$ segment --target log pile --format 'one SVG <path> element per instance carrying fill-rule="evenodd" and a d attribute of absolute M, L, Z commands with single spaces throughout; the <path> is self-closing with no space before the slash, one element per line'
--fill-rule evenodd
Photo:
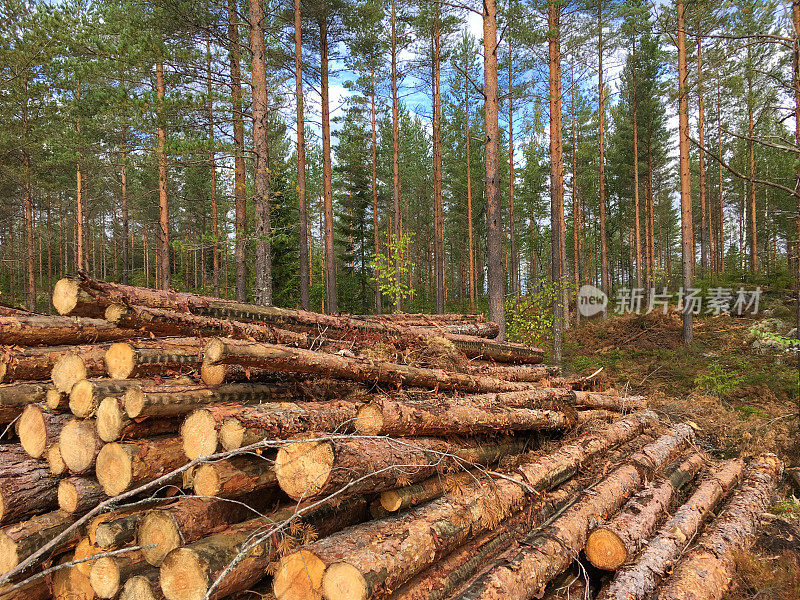
<path fill-rule="evenodd" d="M 575 576 L 575 562 L 584 558 L 606 572 L 601 598 L 684 598 L 686 589 L 703 588 L 696 597 L 716 598 L 733 577 L 733 556 L 751 543 L 757 519 L 777 485 L 782 466 L 774 457 L 716 462 L 697 449 L 691 426 L 666 423 L 646 407 L 646 399 L 595 389 L 593 380 L 562 376 L 558 368 L 541 365 L 542 350 L 496 340 L 497 326 L 476 315 L 326 315 L 108 283 L 82 276 L 58 281 L 52 298 L 59 317 L 9 311 L 0 316 L 0 422 L 7 431 L 0 446 L 0 598 L 107 598 L 169 600 L 240 598 L 251 588 L 268 598 L 329 600 L 560 597 L 563 589 L 598 592 Z"/>

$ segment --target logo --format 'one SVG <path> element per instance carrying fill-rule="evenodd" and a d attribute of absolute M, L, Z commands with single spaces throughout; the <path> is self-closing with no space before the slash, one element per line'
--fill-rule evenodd
<path fill-rule="evenodd" d="M 579 290 L 577 298 L 578 310 L 583 317 L 591 317 L 605 311 L 608 304 L 608 297 L 603 291 L 592 285 L 583 285 Z"/>

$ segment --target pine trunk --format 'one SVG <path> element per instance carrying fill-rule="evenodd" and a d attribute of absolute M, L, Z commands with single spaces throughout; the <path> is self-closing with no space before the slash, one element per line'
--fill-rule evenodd
<path fill-rule="evenodd" d="M 0 423 L 9 423 L 18 417 L 29 404 L 42 402 L 46 401 L 47 394 L 49 387 L 46 383 L 13 383 L 0 385 Z"/>
<path fill-rule="evenodd" d="M 677 0 L 676 10 L 677 21 L 678 71 L 679 83 L 679 147 L 681 215 L 682 281 L 684 292 L 692 288 L 695 259 L 692 215 L 690 146 L 688 112 L 688 79 L 685 37 L 685 5 L 684 0 Z M 693 336 L 693 312 L 683 310 L 683 339 L 685 344 L 691 344 Z"/>
<path fill-rule="evenodd" d="M 0 503 L 0 523 L 9 523 L 31 515 L 53 509 L 57 506 L 58 478 L 53 476 L 45 464 L 29 457 L 18 445 L 5 444 L 0 447 Z M 1 573 L 7 569 L 0 569 Z"/>
<path fill-rule="evenodd" d="M 131 331 L 119 328 L 113 324 L 104 320 L 89 318 L 59 317 L 39 315 L 27 315 L 25 316 L 0 316 L 0 337 L 4 345 L 33 346 L 75 345 L 127 339 L 131 336 Z"/>
<path fill-rule="evenodd" d="M 247 227 L 244 140 L 243 109 L 238 18 L 236 0 L 228 0 L 227 6 L 228 20 L 228 52 L 230 67 L 231 104 L 233 127 L 234 166 L 235 230 L 235 296 L 237 301 L 244 302 L 247 298 Z"/>
<path fill-rule="evenodd" d="M 182 466 L 187 462 L 182 450 L 182 441 L 180 437 L 163 437 L 159 438 L 133 440 L 126 442 L 116 442 L 104 445 L 97 456 L 96 470 L 97 478 L 108 496 L 116 496 L 136 486 L 150 482 Z"/>
<path fill-rule="evenodd" d="M 71 419 L 63 426 L 59 439 L 59 446 L 63 462 L 72 474 L 82 474 L 89 473 L 94 467 L 97 456 L 103 444 L 98 436 L 95 421 L 91 419 Z"/>
<path fill-rule="evenodd" d="M 60 509 L 67 513 L 79 515 L 85 513 L 94 508 L 102 501 L 107 498 L 100 485 L 96 479 L 92 477 L 73 476 L 60 481 L 58 487 L 58 504 Z"/>
<path fill-rule="evenodd" d="M 319 18 L 320 51 L 322 136 L 323 180 L 325 260 L 325 312 L 333 314 L 338 312 L 336 274 L 336 257 L 334 245 L 333 200 L 330 117 L 328 70 L 328 19 L 327 10 L 323 8 L 323 15 Z"/>
<path fill-rule="evenodd" d="M 553 314 L 553 361 L 560 364 L 562 357 L 562 331 L 565 325 L 563 298 L 564 294 L 564 276 L 563 265 L 565 257 L 562 253 L 564 242 L 562 238 L 562 222 L 564 218 L 563 193 L 563 151 L 561 105 L 561 63 L 560 40 L 560 7 L 552 0 L 548 4 L 548 46 L 549 68 L 550 114 L 550 183 L 552 253 L 552 279 L 554 287 Z"/>
<path fill-rule="evenodd" d="M 29 556 L 63 532 L 74 522 L 73 517 L 61 511 L 52 511 L 12 525 L 0 530 L 0 573 L 5 573 L 12 569 Z M 55 550 L 54 554 L 68 550 L 77 544 L 79 537 L 78 532 L 74 532 L 63 540 Z"/>
<path fill-rule="evenodd" d="M 308 212 L 306 190 L 306 164 L 304 105 L 302 48 L 301 0 L 294 0 L 294 48 L 295 82 L 297 125 L 297 178 L 299 214 L 300 297 L 302 310 L 309 310 L 310 304 L 311 261 L 309 247 Z"/>
<path fill-rule="evenodd" d="M 107 556 L 96 559 L 92 565 L 89 578 L 91 586 L 99 598 L 116 598 L 128 578 L 148 571 L 150 567 L 144 560 L 141 552 L 131 551 L 131 552 L 113 556 Z"/>
<path fill-rule="evenodd" d="M 50 376 L 55 390 L 60 393 L 69 394 L 73 386 L 81 380 L 105 375 L 105 365 L 104 361 L 105 353 L 109 347 L 108 343 L 91 345 L 72 346 L 71 351 L 59 357 L 53 365 Z"/>
<path fill-rule="evenodd" d="M 159 59 L 156 65 L 156 92 L 158 125 L 157 138 L 159 209 L 159 264 L 160 270 L 159 287 L 163 290 L 169 290 L 171 286 L 169 224 L 169 210 L 167 190 L 168 181 L 166 147 L 166 125 L 167 119 L 164 108 L 166 91 L 163 57 L 159 55 Z"/>
<path fill-rule="evenodd" d="M 196 495 L 209 497 L 236 498 L 257 490 L 275 487 L 277 483 L 272 460 L 257 454 L 238 456 L 228 459 L 200 465 L 194 472 L 193 481 L 193 488 Z"/>
<path fill-rule="evenodd" d="M 111 345 L 105 353 L 103 360 L 109 376 L 113 379 L 122 379 L 159 376 L 168 376 L 191 372 L 198 369 L 201 361 L 203 340 L 199 338 L 179 338 L 177 339 L 137 340 L 129 343 L 121 342 Z"/>
<path fill-rule="evenodd" d="M 67 414 L 54 414 L 43 404 L 28 404 L 23 411 L 18 420 L 16 426 L 22 448 L 33 458 L 41 458 L 49 447 L 57 443 L 63 426 L 72 418 Z"/>

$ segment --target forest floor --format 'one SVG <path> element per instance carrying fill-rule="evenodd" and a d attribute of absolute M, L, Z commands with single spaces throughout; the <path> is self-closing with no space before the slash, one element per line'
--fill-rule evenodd
<path fill-rule="evenodd" d="M 779 302 L 756 318 L 732 317 L 726 314 L 698 318 L 694 327 L 695 342 L 688 348 L 683 346 L 681 317 L 679 313 L 616 316 L 603 320 L 585 321 L 566 332 L 564 349 L 565 371 L 587 376 L 600 368 L 605 383 L 627 393 L 647 395 L 654 409 L 675 420 L 689 421 L 696 426 L 699 439 L 708 451 L 718 457 L 749 456 L 764 452 L 775 452 L 784 460 L 789 474 L 770 515 L 764 515 L 755 549 L 739 557 L 736 586 L 725 599 L 795 600 L 800 597 L 800 426 L 798 422 L 798 375 L 796 357 L 779 338 L 792 332 L 792 311 Z"/>

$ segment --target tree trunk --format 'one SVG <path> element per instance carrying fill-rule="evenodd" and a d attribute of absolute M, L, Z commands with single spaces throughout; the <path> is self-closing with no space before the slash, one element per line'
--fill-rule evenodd
<path fill-rule="evenodd" d="M 207 463 L 199 466 L 194 472 L 193 483 L 194 494 L 201 496 L 228 498 L 237 498 L 258 490 L 263 494 L 265 488 L 274 488 L 277 484 L 272 459 L 255 454 L 238 456 L 229 459 Z"/>
<path fill-rule="evenodd" d="M 484 476 L 478 468 L 454 473 L 444 474 L 440 473 L 419 483 L 409 485 L 382 492 L 379 498 L 379 503 L 386 512 L 387 517 L 389 513 L 396 512 L 434 500 L 448 493 L 458 490 L 479 480 Z"/>
<path fill-rule="evenodd" d="M 538 382 L 559 374 L 559 367 L 549 366 L 533 366 L 511 365 L 472 364 L 468 366 L 468 372 L 475 374 L 481 374 L 509 381 L 528 382 Z"/>
<path fill-rule="evenodd" d="M 59 508 L 67 513 L 79 515 L 85 513 L 94 508 L 102 501 L 107 498 L 100 485 L 94 477 L 89 477 L 73 476 L 59 481 L 57 496 Z"/>
<path fill-rule="evenodd" d="M 441 81 L 440 48 L 441 41 L 440 32 L 440 15 L 441 7 L 433 4 L 434 18 L 432 37 L 432 137 L 433 165 L 434 240 L 434 277 L 436 314 L 444 314 L 445 290 L 444 272 L 445 268 L 444 227 L 444 214 L 442 184 L 441 110 Z"/>
<path fill-rule="evenodd" d="M 554 287 L 553 312 L 553 361 L 560 364 L 562 357 L 562 331 L 564 327 L 564 314 L 565 308 L 563 304 L 564 291 L 563 252 L 564 243 L 561 224 L 564 219 L 563 192 L 563 148 L 561 116 L 561 65 L 560 42 L 560 9 L 553 0 L 548 3 L 548 24 L 549 34 L 548 39 L 549 67 L 550 111 L 550 158 L 552 258 L 552 276 Z"/>
<path fill-rule="evenodd" d="M 401 212 L 401 198 L 399 160 L 399 114 L 397 58 L 398 53 L 396 29 L 396 0 L 391 0 L 391 50 L 392 110 L 392 165 L 393 241 L 390 237 L 390 245 L 399 243 L 402 235 L 401 228 L 402 217 Z M 402 297 L 398 291 L 395 297 L 395 311 L 399 313 L 402 309 Z M 401 260 L 398 252 L 394 266 L 396 274 L 400 272 Z"/>
<path fill-rule="evenodd" d="M 486 141 L 485 146 L 485 177 L 487 245 L 487 286 L 489 298 L 489 319 L 499 325 L 498 340 L 505 341 L 504 275 L 502 253 L 502 238 L 503 234 L 500 189 L 499 154 L 499 124 L 497 52 L 496 0 L 485 0 L 483 7 L 484 87 L 485 101 L 484 108 Z"/>
<path fill-rule="evenodd" d="M 212 237 L 213 239 L 212 248 L 213 292 L 215 297 L 220 297 L 220 275 L 219 242 L 218 213 L 216 169 L 215 158 L 214 111 L 212 77 L 212 69 L 211 38 L 210 34 L 206 37 L 207 69 L 207 92 L 208 98 L 207 103 L 208 121 L 209 156 Z"/>
<path fill-rule="evenodd" d="M 509 149 L 509 239 L 511 293 L 517 297 L 520 293 L 519 264 L 516 241 L 515 198 L 514 147 L 513 124 L 513 96 L 514 98 L 512 47 L 510 40 L 508 46 L 509 111 L 508 119 Z"/>
<path fill-rule="evenodd" d="M 107 550 L 122 548 L 128 545 L 136 539 L 136 530 L 139 522 L 144 516 L 144 511 L 138 511 L 128 514 L 115 514 L 104 521 L 96 523 L 96 525 L 90 525 L 89 530 L 94 529 L 94 542 L 100 549 Z"/>
<path fill-rule="evenodd" d="M 476 309 L 476 278 L 474 252 L 473 229 L 472 198 L 471 164 L 470 133 L 470 127 L 469 86 L 468 82 L 465 82 L 465 112 L 466 162 L 467 196 L 467 215 L 468 237 L 469 275 L 470 303 L 470 312 L 474 313 Z"/>
<path fill-rule="evenodd" d="M 35 254 L 33 195 L 32 185 L 30 179 L 30 156 L 28 152 L 23 149 L 24 189 L 25 221 L 26 235 L 26 292 L 28 309 L 34 311 L 36 308 Z"/>
<path fill-rule="evenodd" d="M 80 381 L 105 375 L 105 354 L 109 346 L 105 344 L 94 344 L 90 345 L 69 346 L 70 351 L 57 358 L 52 367 L 50 375 L 54 390 L 59 396 L 48 393 L 47 402 L 49 407 L 54 410 L 63 408 L 62 403 L 63 396 L 68 395 L 74 385 Z"/>
<path fill-rule="evenodd" d="M 80 418 L 87 418 L 94 415 L 102 399 L 108 396 L 120 397 L 130 388 L 139 386 L 138 380 L 84 379 L 75 384 L 70 392 L 69 408 L 74 415 Z"/>
<path fill-rule="evenodd" d="M 12 569 L 44 545 L 67 529 L 74 521 L 73 517 L 61 511 L 54 511 L 33 517 L 29 520 L 19 522 L 4 528 L 0 532 L 0 572 L 4 573 Z M 53 553 L 54 554 L 68 550 L 77 544 L 79 537 L 79 532 L 75 531 L 60 543 Z"/>
<path fill-rule="evenodd" d="M 747 87 L 748 144 L 748 183 L 749 211 L 750 237 L 750 268 L 752 272 L 759 272 L 759 267 L 757 231 L 755 176 L 755 151 L 754 110 L 752 103 L 752 79 L 749 72 L 746 77 Z M 748 63 L 750 63 L 750 46 L 748 46 Z"/>
<path fill-rule="evenodd" d="M 270 213 L 270 154 L 267 117 L 269 106 L 267 90 L 266 51 L 264 36 L 264 12 L 261 0 L 249 0 L 250 36 L 252 59 L 252 105 L 255 203 L 255 235 L 256 243 L 254 268 L 255 284 L 255 303 L 270 306 L 273 294 Z"/>
<path fill-rule="evenodd" d="M 641 241 L 640 199 L 639 192 L 639 167 L 638 163 L 639 159 L 638 142 L 638 105 L 636 91 L 636 40 L 635 35 L 632 41 L 633 71 L 633 75 L 632 96 L 631 101 L 633 112 L 633 159 L 634 191 L 635 223 L 635 250 L 636 280 L 636 288 L 643 289 L 641 258 L 642 260 Z"/>
<path fill-rule="evenodd" d="M 126 442 L 105 444 L 98 454 L 96 468 L 97 478 L 108 496 L 116 496 L 136 486 L 150 482 L 178 468 L 187 462 L 182 450 L 182 441 L 180 437 L 162 437 L 158 438 L 133 440 Z"/>
<path fill-rule="evenodd" d="M 647 396 L 620 396 L 615 393 L 601 393 L 581 391 L 574 391 L 576 404 L 584 408 L 601 409 L 608 409 L 618 411 L 638 410 L 646 407 L 647 403 Z"/>
<path fill-rule="evenodd" d="M 701 265 L 703 276 L 707 276 L 708 262 L 708 236 L 706 228 L 706 198 L 705 171 L 704 110 L 703 85 L 702 40 L 701 32 L 700 13 L 698 9 L 697 56 L 697 85 L 698 107 L 698 139 L 699 143 L 698 156 L 698 182 L 700 202 L 700 225 Z"/>
<path fill-rule="evenodd" d="M 122 329 L 104 320 L 69 317 L 58 317 L 33 314 L 29 316 L 0 316 L 0 336 L 3 341 L 4 345 L 33 346 L 74 345 L 117 340 L 130 338 L 131 331 Z"/>
<path fill-rule="evenodd" d="M 58 478 L 53 476 L 45 464 L 30 457 L 19 445 L 4 444 L 0 448 L 0 456 L 2 463 L 0 470 L 0 523 L 14 522 L 24 517 L 52 509 L 57 506 Z M 3 573 L 8 569 L 2 569 Z"/>
<path fill-rule="evenodd" d="M 743 469 L 743 462 L 739 459 L 733 459 L 724 462 L 709 471 L 688 499 L 660 529 L 658 533 L 647 545 L 634 562 L 618 571 L 611 583 L 601 591 L 598 600 L 610 600 L 623 598 L 633 600 L 642 600 L 654 593 L 661 579 L 671 570 L 702 525 L 719 503 L 740 480 Z"/>
<path fill-rule="evenodd" d="M 156 87 L 157 107 L 158 129 L 157 133 L 158 141 L 157 153 L 158 159 L 159 220 L 160 260 L 160 272 L 159 287 L 163 290 L 169 290 L 171 286 L 170 257 L 169 228 L 169 211 L 167 191 L 166 124 L 167 117 L 164 113 L 165 96 L 166 92 L 163 57 L 159 55 L 159 59 L 156 65 Z"/>
<path fill-rule="evenodd" d="M 767 454 L 760 457 L 750 464 L 743 482 L 723 511 L 698 541 L 692 550 L 682 558 L 670 577 L 662 586 L 658 596 L 659 600 L 695 599 L 700 600 L 720 600 L 730 586 L 736 571 L 735 559 L 738 554 L 748 551 L 755 541 L 755 535 L 760 515 L 770 507 L 774 493 L 783 471 L 783 465 L 775 455 Z"/>
<path fill-rule="evenodd" d="M 599 149 L 599 214 L 600 218 L 599 229 L 601 256 L 601 290 L 607 294 L 610 290 L 609 267 L 606 230 L 606 218 L 605 163 L 605 131 L 604 127 L 605 115 L 603 58 L 604 47 L 603 42 L 603 0 L 598 0 L 598 127 Z M 604 309 L 603 314 L 607 314 Z"/>
<path fill-rule="evenodd" d="M 685 7 L 684 0 L 678 0 L 676 8 L 677 18 L 677 31 L 679 91 L 679 135 L 680 181 L 681 211 L 682 282 L 684 294 L 692 287 L 695 258 L 693 234 L 691 191 L 691 166 L 689 149 L 688 94 L 688 77 L 686 61 L 685 32 Z M 693 336 L 693 315 L 691 311 L 683 310 L 683 339 L 685 344 L 691 344 Z"/>
<path fill-rule="evenodd" d="M 294 0 L 294 38 L 295 50 L 294 54 L 297 127 L 297 162 L 299 217 L 299 234 L 300 284 L 301 308 L 309 311 L 310 303 L 310 282 L 311 262 L 309 248 L 308 212 L 306 190 L 306 164 L 304 105 L 303 76 L 302 45 L 301 0 Z"/>
<path fill-rule="evenodd" d="M 338 313 L 336 270 L 336 258 L 334 244 L 333 203 L 332 180 L 331 145 L 328 69 L 328 20 L 327 9 L 318 21 L 320 37 L 320 50 L 322 135 L 324 216 L 325 258 L 325 285 L 326 295 L 325 312 L 329 314 Z"/>
<path fill-rule="evenodd" d="M 125 583 L 119 596 L 119 600 L 165 600 L 158 581 L 158 570 L 153 569 L 146 573 L 130 577 Z"/>
<path fill-rule="evenodd" d="M 235 229 L 235 296 L 237 301 L 242 302 L 246 301 L 247 295 L 247 226 L 244 147 L 243 102 L 242 95 L 238 16 L 236 0 L 228 0 L 228 50 L 230 67 L 233 134 L 233 139 L 235 155 L 234 162 Z"/>
<path fill-rule="evenodd" d="M 718 230 L 718 241 L 717 245 L 718 249 L 719 272 L 724 273 L 725 267 L 724 223 L 725 224 L 724 214 L 723 193 L 723 169 L 722 162 L 718 161 L 718 179 L 719 201 Z M 718 80 L 717 85 L 717 151 L 721 159 L 724 155 L 722 141 L 722 119 L 721 102 L 720 85 Z M 796 106 L 800 107 L 800 98 Z M 800 225 L 798 230 L 800 233 Z M 800 140 L 800 135 L 797 139 Z"/>
<path fill-rule="evenodd" d="M 131 262 L 130 253 L 130 233 L 128 203 L 128 189 L 127 170 L 128 166 L 127 125 L 123 130 L 123 134 L 121 159 L 122 163 L 121 168 L 121 196 L 122 228 L 123 232 L 122 243 L 122 284 L 129 284 L 129 278 Z"/>

